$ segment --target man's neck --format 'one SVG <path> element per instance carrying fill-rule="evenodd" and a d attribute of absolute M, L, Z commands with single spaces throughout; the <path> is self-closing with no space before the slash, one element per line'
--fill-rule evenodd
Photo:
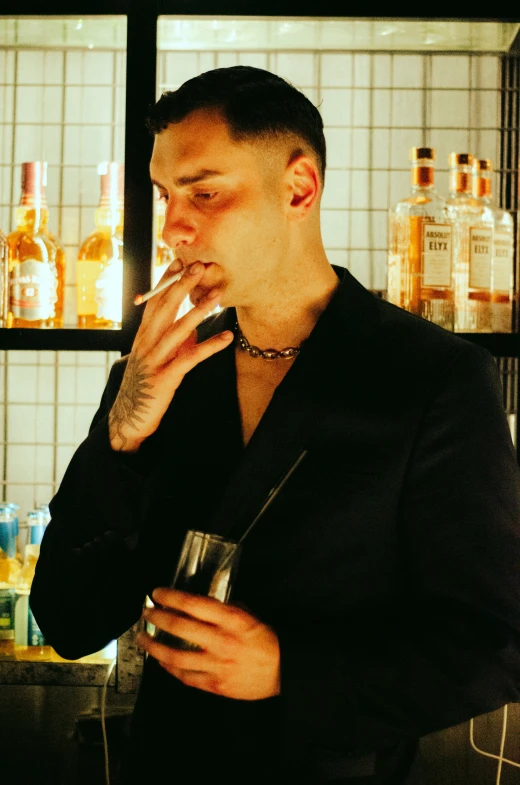
<path fill-rule="evenodd" d="M 340 282 L 336 274 L 326 259 L 325 264 L 317 265 L 312 276 L 300 276 L 295 278 L 292 284 L 286 285 L 265 303 L 260 301 L 246 306 L 236 306 L 237 318 L 242 332 L 250 343 L 262 349 L 270 348 L 281 350 L 290 346 L 298 346 L 307 338 L 335 292 Z"/>

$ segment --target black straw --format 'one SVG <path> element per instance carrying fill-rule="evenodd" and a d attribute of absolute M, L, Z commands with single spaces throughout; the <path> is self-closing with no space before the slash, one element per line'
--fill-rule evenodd
<path fill-rule="evenodd" d="M 238 541 L 240 544 L 265 512 L 270 505 L 305 457 L 308 451 L 304 449 L 289 469 L 283 476 L 279 482 L 271 489 L 266 500 L 257 515 Z"/>

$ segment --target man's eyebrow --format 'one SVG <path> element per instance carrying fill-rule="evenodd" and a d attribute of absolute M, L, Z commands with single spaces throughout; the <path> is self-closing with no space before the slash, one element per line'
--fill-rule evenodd
<path fill-rule="evenodd" d="M 194 175 L 181 177 L 174 179 L 174 183 L 177 187 L 189 185 L 215 177 L 223 175 L 224 173 L 218 170 L 202 169 Z M 167 190 L 164 186 L 156 180 L 152 179 L 151 182 L 159 188 L 163 190 Z"/>

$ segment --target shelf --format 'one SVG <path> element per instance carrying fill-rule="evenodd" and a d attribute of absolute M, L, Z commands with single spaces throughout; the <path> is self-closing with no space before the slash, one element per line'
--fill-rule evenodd
<path fill-rule="evenodd" d="M 451 19 L 421 18 L 417 19 L 345 17 L 342 13 L 329 19 L 319 13 L 307 18 L 296 15 L 277 15 L 273 17 L 268 14 L 227 16 L 209 15 L 203 10 L 201 15 L 194 14 L 191 9 L 184 15 L 179 7 L 178 14 L 161 16 L 158 25 L 158 46 L 161 51 L 235 51 L 239 45 L 240 50 L 292 50 L 313 49 L 323 51 L 410 51 L 502 53 L 509 50 L 520 28 L 518 22 Z"/>
<path fill-rule="evenodd" d="M 104 686 L 107 675 L 107 671 L 112 661 L 108 655 L 111 651 L 105 650 L 73 661 L 61 658 L 52 648 L 48 659 L 21 659 L 15 659 L 15 654 L 12 648 L 6 651 L 0 644 L 0 685 L 85 686 Z M 141 619 L 117 639 L 117 663 L 110 676 L 109 685 L 115 686 L 118 693 L 136 693 L 140 682 L 145 653 L 136 646 L 136 634 L 145 628 Z"/>
<path fill-rule="evenodd" d="M 127 332 L 123 330 L 70 329 L 66 328 L 58 329 L 37 329 L 5 328 L 0 330 L 0 349 L 7 350 L 60 350 L 83 351 L 117 351 L 126 352 L 129 342 Z"/>

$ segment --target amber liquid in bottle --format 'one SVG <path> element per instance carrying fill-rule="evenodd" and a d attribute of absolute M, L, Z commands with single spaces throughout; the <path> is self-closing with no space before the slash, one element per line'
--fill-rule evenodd
<path fill-rule="evenodd" d="M 8 248 L 7 238 L 0 229 L 0 327 L 6 327 L 10 326 L 9 321 L 9 271 Z"/>
<path fill-rule="evenodd" d="M 165 203 L 159 199 L 155 202 L 156 210 L 156 242 L 155 263 L 152 272 L 152 287 L 158 283 L 162 276 L 174 259 L 174 251 L 164 241 L 162 236 L 165 220 Z"/>
<path fill-rule="evenodd" d="M 77 263 L 77 324 L 79 328 L 108 329 L 121 328 L 123 245 L 123 168 L 121 164 L 111 162 L 100 166 L 101 180 L 101 200 L 95 214 L 96 230 L 85 239 L 80 248 Z"/>
<path fill-rule="evenodd" d="M 65 263 L 65 253 L 55 236 L 50 234 L 47 226 L 49 217 L 45 196 L 46 166 L 44 162 L 22 163 L 22 196 L 20 205 L 16 211 L 16 229 L 8 235 L 9 283 L 9 325 L 16 328 L 50 328 L 63 326 L 63 310 Z"/>

